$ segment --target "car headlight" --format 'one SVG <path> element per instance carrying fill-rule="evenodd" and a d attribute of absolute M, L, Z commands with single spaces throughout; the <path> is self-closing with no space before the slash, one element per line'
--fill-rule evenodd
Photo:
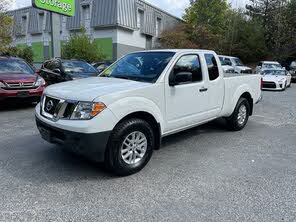
<path fill-rule="evenodd" d="M 6 87 L 4 83 L 0 82 L 0 88 L 2 88 Z"/>
<path fill-rule="evenodd" d="M 37 87 L 42 86 L 46 85 L 46 84 L 45 80 L 41 77 L 38 77 L 37 82 L 36 80 L 35 86 L 39 86 Z"/>
<path fill-rule="evenodd" d="M 75 120 L 89 120 L 96 116 L 106 108 L 105 104 L 98 102 L 79 102 L 76 106 L 72 114 L 70 119 Z"/>

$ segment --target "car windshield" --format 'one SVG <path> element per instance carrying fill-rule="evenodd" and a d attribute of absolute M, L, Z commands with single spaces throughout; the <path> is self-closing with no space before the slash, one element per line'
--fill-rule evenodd
<path fill-rule="evenodd" d="M 279 64 L 273 63 L 265 63 L 264 65 L 263 63 L 263 68 L 274 69 L 279 68 L 280 69 L 284 68 Z"/>
<path fill-rule="evenodd" d="M 140 53 L 133 53 L 128 55 L 124 57 L 104 71 L 100 76 L 127 79 L 138 81 L 148 82 L 152 83 L 156 82 L 159 77 L 172 58 L 176 54 L 173 52 L 142 52 Z"/>
<path fill-rule="evenodd" d="M 240 59 L 239 58 L 235 58 L 234 61 L 236 66 L 244 66 L 244 65 Z"/>
<path fill-rule="evenodd" d="M 286 71 L 284 70 L 264 70 L 263 73 L 263 75 L 286 75 Z"/>
<path fill-rule="evenodd" d="M 14 74 L 34 74 L 34 70 L 25 62 L 20 60 L 0 60 L 0 74 L 5 74 L 9 73 Z"/>
<path fill-rule="evenodd" d="M 98 73 L 98 71 L 92 66 L 86 62 L 80 61 L 63 61 L 64 72 L 69 73 L 76 75 L 74 74 L 79 74 L 83 73 L 92 74 Z"/>

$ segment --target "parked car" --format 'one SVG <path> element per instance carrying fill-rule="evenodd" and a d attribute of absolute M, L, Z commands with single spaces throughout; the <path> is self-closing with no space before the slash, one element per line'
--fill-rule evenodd
<path fill-rule="evenodd" d="M 39 101 L 44 89 L 46 86 L 46 82 L 42 77 L 37 75 L 32 67 L 28 63 L 23 60 L 19 58 L 11 57 L 0 57 L 0 100 L 9 99 L 17 99 L 34 102 Z"/>
<path fill-rule="evenodd" d="M 53 60 L 46 61 L 43 65 L 40 74 L 46 81 L 49 85 L 62 82 L 74 80 L 84 78 L 94 77 L 98 75 L 99 74 L 98 70 L 85 61 L 75 60 L 74 60 L 73 60 L 51 59 Z"/>
<path fill-rule="evenodd" d="M 98 70 L 99 74 L 100 73 L 102 72 L 112 64 L 113 63 L 109 61 L 105 61 L 103 62 L 99 62 L 91 64 Z"/>
<path fill-rule="evenodd" d="M 264 69 L 261 73 L 263 76 L 263 87 L 261 87 L 265 90 L 286 90 L 286 88 L 291 86 L 291 75 L 287 70 L 279 69 Z"/>
<path fill-rule="evenodd" d="M 99 162 L 104 161 L 108 169 L 119 175 L 128 175 L 138 172 L 148 163 L 154 150 L 159 148 L 163 137 L 200 125 L 220 117 L 224 117 L 230 129 L 237 131 L 244 128 L 253 112 L 253 105 L 261 100 L 261 75 L 241 75 L 225 77 L 218 57 L 215 52 L 204 50 L 156 50 L 133 53 L 127 55 L 112 65 L 101 74 L 102 77 L 90 78 L 54 85 L 47 88 L 41 102 L 36 108 L 36 120 L 38 128 L 43 138 L 49 142 L 63 144 L 65 148 L 73 151 Z"/>
<path fill-rule="evenodd" d="M 293 61 L 290 66 L 290 73 L 292 76 L 292 82 L 296 82 L 296 61 Z"/>
<path fill-rule="evenodd" d="M 220 56 L 219 57 L 224 73 L 228 74 L 226 73 L 235 73 L 235 72 L 234 68 L 233 68 L 231 63 L 229 59 L 226 59 Z"/>
<path fill-rule="evenodd" d="M 273 61 L 263 61 L 259 62 L 259 63 L 256 68 L 256 73 L 260 74 L 260 73 L 266 69 L 280 69 L 284 70 L 286 68 L 282 67 L 282 66 L 279 62 Z"/>
<path fill-rule="evenodd" d="M 227 56 L 223 55 L 219 55 L 221 61 L 222 59 L 228 66 L 232 66 L 235 72 L 235 73 L 240 74 L 251 74 L 253 73 L 252 68 L 245 66 L 239 58 L 235 57 Z"/>

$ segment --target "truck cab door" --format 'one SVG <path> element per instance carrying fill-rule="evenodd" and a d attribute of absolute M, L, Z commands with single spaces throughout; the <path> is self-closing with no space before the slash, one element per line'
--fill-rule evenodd
<path fill-rule="evenodd" d="M 207 81 L 204 74 L 202 65 L 199 54 L 185 54 L 180 56 L 166 79 L 165 89 L 166 105 L 166 125 L 165 130 L 168 134 L 199 123 L 207 119 L 208 105 L 208 96 Z"/>
<path fill-rule="evenodd" d="M 209 115 L 214 118 L 219 117 L 220 114 L 222 110 L 224 101 L 225 87 L 224 77 L 222 67 L 218 65 L 218 57 L 211 53 L 207 53 L 203 55 L 207 66 L 207 70 L 206 71 L 208 79 L 208 103 Z"/>

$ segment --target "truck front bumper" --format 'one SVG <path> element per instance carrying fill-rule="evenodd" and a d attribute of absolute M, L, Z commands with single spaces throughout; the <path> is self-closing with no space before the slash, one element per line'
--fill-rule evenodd
<path fill-rule="evenodd" d="M 40 119 L 36 115 L 36 123 L 39 131 L 43 139 L 51 143 L 58 144 L 62 145 L 65 149 L 70 151 L 84 156 L 88 158 L 97 162 L 104 162 L 105 153 L 107 145 L 111 131 L 102 132 L 96 133 L 82 133 L 70 131 L 54 127 L 46 123 Z"/>

